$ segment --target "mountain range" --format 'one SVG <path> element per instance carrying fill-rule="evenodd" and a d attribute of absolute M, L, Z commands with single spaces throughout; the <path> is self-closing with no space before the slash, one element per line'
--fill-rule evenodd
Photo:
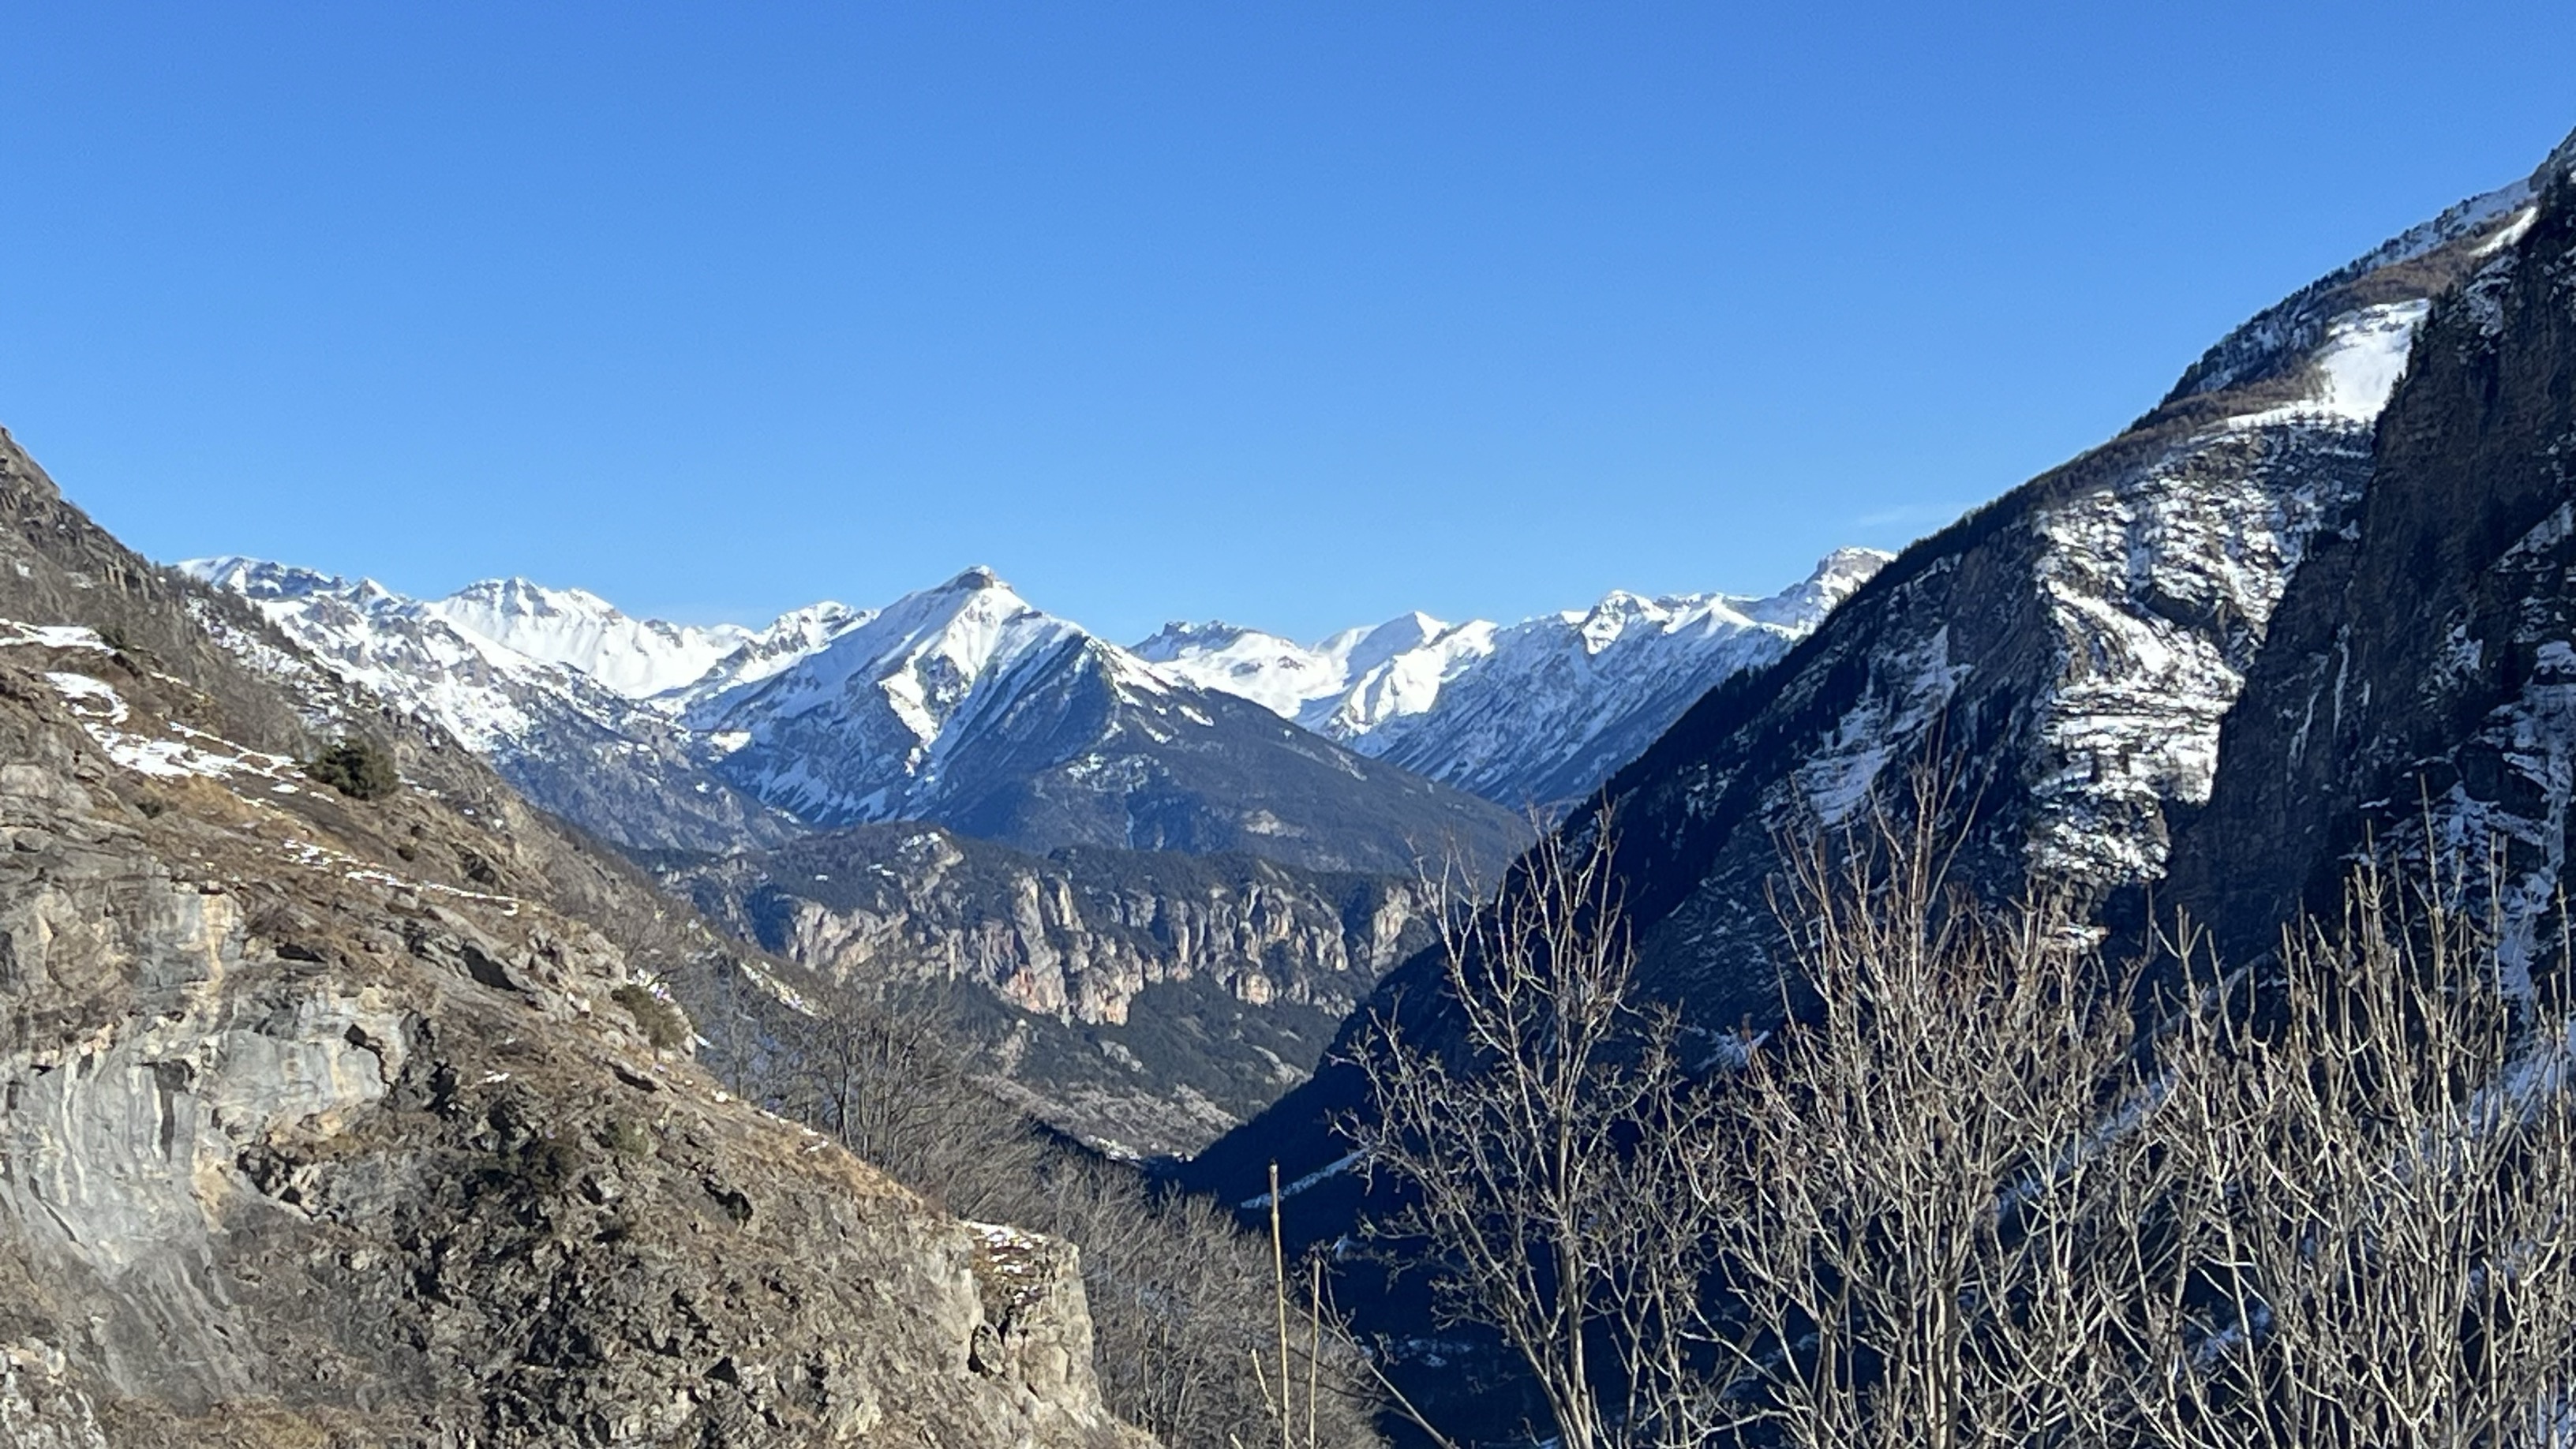
<path fill-rule="evenodd" d="M 818 603 L 760 626 L 685 626 L 627 616 L 594 594 L 516 579 L 480 581 L 442 599 L 410 599 L 376 584 L 238 556 L 190 561 L 184 571 L 242 595 L 348 677 L 443 723 L 550 807 L 608 838 L 646 850 L 775 843 L 781 829 L 921 817 L 1032 848 L 1112 843 L 1103 821 L 1065 818 L 1072 796 L 1121 790 L 1210 747 L 1261 756 L 1255 775 L 1297 770 L 1257 741 L 1297 739 L 1206 695 L 1249 701 L 1327 741 L 1518 811 L 1559 805 L 1592 789 L 1721 678 L 1775 659 L 1886 561 L 1879 552 L 1846 548 L 1777 596 L 1608 594 L 1597 604 L 1504 626 L 1480 619 L 1452 625 L 1418 613 L 1307 645 L 1233 625 L 1176 623 L 1127 650 L 1035 608 L 981 567 L 875 611 Z M 1187 849 L 1238 848 L 1326 867 L 1389 863 L 1383 844 L 1294 845 L 1307 822 L 1275 813 L 1219 827 L 1137 806 L 1131 844 Z M 1295 751 L 1344 775 L 1359 767 L 1336 752 Z"/>
<path fill-rule="evenodd" d="M 1595 606 L 1506 626 L 1409 616 L 1308 647 L 1227 625 L 1173 626 L 1130 651 L 1037 609 L 980 567 L 871 611 L 821 603 L 758 626 L 689 627 L 627 616 L 594 594 L 511 579 L 480 582 L 441 599 L 410 599 L 371 582 L 234 556 L 194 561 L 181 572 L 237 596 L 345 681 L 463 742 L 536 803 L 625 850 L 743 934 L 853 989 L 913 991 L 934 980 L 967 985 L 986 1006 L 951 997 L 950 1013 L 1045 1120 L 1118 1153 L 1186 1155 L 1259 1110 L 1314 1067 L 1340 1018 L 1429 928 L 1414 875 L 1447 861 L 1490 875 L 1527 837 L 1531 813 L 1588 789 L 1717 681 L 1779 657 L 1885 560 L 1847 549 L 1774 597 L 1610 595 Z"/>
<path fill-rule="evenodd" d="M 1775 660 L 1888 561 L 1885 553 L 1854 547 L 1833 552 L 1803 581 L 1769 598 L 1706 593 L 1653 598 L 1615 591 L 1590 608 L 1543 615 L 1507 627 L 1481 620 L 1451 625 L 1416 612 L 1372 628 L 1343 631 L 1311 646 L 1231 625 L 1174 623 L 1135 647 L 1136 654 L 1193 683 L 1253 700 L 1357 751 L 1516 808 L 1550 810 L 1586 794 L 1647 745 L 1718 681 Z"/>

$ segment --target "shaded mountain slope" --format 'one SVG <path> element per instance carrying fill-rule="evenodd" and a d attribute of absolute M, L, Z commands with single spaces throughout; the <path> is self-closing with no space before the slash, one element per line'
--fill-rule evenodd
<path fill-rule="evenodd" d="M 2163 879 L 2177 830 L 2209 799 L 2219 765 L 2221 724 L 2263 651 L 2277 605 L 2312 548 L 2350 523 L 2372 476 L 2374 424 L 2434 298 L 2510 248 L 2533 223 L 2533 198 L 2564 155 L 2526 181 L 2469 202 L 2270 308 L 2216 345 L 2157 406 L 2112 442 L 2024 485 L 1893 560 L 1775 666 L 1722 683 L 1595 797 L 1615 818 L 1618 874 L 1638 933 L 1643 986 L 1716 1031 L 1775 1018 L 1782 1000 L 1769 889 L 1783 871 L 1783 833 L 1841 824 L 1914 761 L 1941 760 L 1962 773 L 1962 879 L 1998 897 L 2049 879 L 2095 902 Z M 1351 1073 L 1330 1069 L 1192 1164 L 1191 1179 L 1240 1201 L 1274 1154 L 1295 1177 L 1341 1155 L 1326 1123 L 1359 1100 Z M 1388 975 L 1371 1009 L 1428 1011 L 1439 997 L 1436 963 L 1417 958 Z M 1316 1186 L 1316 1230 L 1349 1220 L 1346 1184 Z"/>
<path fill-rule="evenodd" d="M 2423 859 L 2428 833 L 2461 906 L 2504 927 L 2507 963 L 2525 969 L 2557 949 L 2576 754 L 2576 489 L 2568 467 L 2576 442 L 2576 198 L 2562 179 L 2516 246 L 2499 250 L 2429 318 L 2407 375 L 2380 426 L 2378 473 L 2351 527 L 2322 546 L 2282 602 L 2274 637 L 2225 731 L 2216 786 L 2164 897 L 2211 925 L 2229 958 L 2247 960 L 2274 947 L 2280 922 L 2304 906 L 2331 906 L 2347 861 L 2374 845 Z"/>
<path fill-rule="evenodd" d="M 741 794 L 707 767 L 687 730 L 609 681 L 645 688 L 697 668 L 694 679 L 719 666 L 699 662 L 730 637 L 679 636 L 670 626 L 627 618 L 580 591 L 546 591 L 515 580 L 487 582 L 438 600 L 412 600 L 376 585 L 252 559 L 195 560 L 181 569 L 243 600 L 335 674 L 442 726 L 484 758 L 523 795 L 585 830 L 628 848 L 714 850 L 782 841 L 800 828 L 792 817 Z M 747 632 L 724 659 L 757 657 L 808 637 L 793 615 L 761 636 Z"/>

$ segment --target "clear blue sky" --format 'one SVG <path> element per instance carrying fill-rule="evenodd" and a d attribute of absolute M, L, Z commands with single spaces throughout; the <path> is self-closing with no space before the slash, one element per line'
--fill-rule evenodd
<path fill-rule="evenodd" d="M 1897 544 L 2117 429 L 2236 319 L 2454 200 L 2522 174 L 2576 122 L 2576 3 L 2429 6 L 1134 3 L 827 5 L 44 5 L 0 4 L 0 418 L 98 518 L 155 557 L 254 552 L 433 592 L 500 572 L 589 586 L 637 612 L 747 619 L 822 595 L 868 604 L 988 562 L 1041 605 L 1127 639 L 1170 617 L 1221 617 L 1304 635 L 1413 608 L 1511 618 L 1628 589 L 1771 589 L 1838 543 Z"/>

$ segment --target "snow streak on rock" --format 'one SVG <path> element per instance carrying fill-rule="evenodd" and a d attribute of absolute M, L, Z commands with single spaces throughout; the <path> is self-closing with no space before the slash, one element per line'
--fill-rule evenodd
<path fill-rule="evenodd" d="M 2042 704 L 2044 753 L 2033 788 L 2033 868 L 2108 884 L 2139 882 L 2160 874 L 2167 844 L 2159 809 L 2162 801 L 2204 802 L 2215 774 L 2221 720 L 2243 687 L 2245 669 L 2312 534 L 2355 502 L 2370 465 L 2366 428 L 2284 419 L 2257 427 L 2234 427 L 2194 440 L 2160 463 L 2115 485 L 2042 511 L 2033 522 L 2047 540 L 2038 578 L 2063 646 L 2063 673 Z"/>

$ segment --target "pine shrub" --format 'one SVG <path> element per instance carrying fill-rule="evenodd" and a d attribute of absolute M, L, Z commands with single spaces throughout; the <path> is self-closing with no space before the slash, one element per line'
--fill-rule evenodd
<path fill-rule="evenodd" d="M 399 776 L 391 752 L 369 740 L 348 736 L 326 749 L 305 768 L 308 776 L 352 798 L 369 801 L 390 796 L 398 788 Z"/>

